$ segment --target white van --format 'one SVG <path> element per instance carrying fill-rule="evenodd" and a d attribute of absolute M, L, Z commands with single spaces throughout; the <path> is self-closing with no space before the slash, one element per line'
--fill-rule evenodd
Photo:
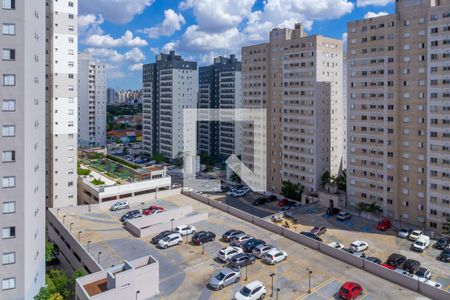
<path fill-rule="evenodd" d="M 430 243 L 430 237 L 425 235 L 421 235 L 413 244 L 412 247 L 415 251 L 422 252 L 427 248 L 429 247 Z"/>

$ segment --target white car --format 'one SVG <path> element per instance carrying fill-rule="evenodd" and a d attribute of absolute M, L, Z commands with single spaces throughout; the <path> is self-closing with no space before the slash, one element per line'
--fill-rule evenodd
<path fill-rule="evenodd" d="M 278 249 L 273 249 L 269 251 L 262 257 L 263 261 L 267 263 L 267 264 L 274 265 L 282 261 L 287 259 L 288 256 L 286 252 Z"/>
<path fill-rule="evenodd" d="M 238 254 L 243 253 L 243 250 L 241 249 L 242 248 L 229 246 L 229 247 L 222 248 L 218 253 L 217 256 L 217 258 L 223 262 L 227 262 L 234 256 Z"/>
<path fill-rule="evenodd" d="M 246 192 L 241 191 L 237 191 L 233 193 L 232 192 L 232 196 L 236 198 L 242 197 L 246 195 Z"/>
<path fill-rule="evenodd" d="M 196 230 L 194 226 L 183 225 L 179 226 L 178 226 L 173 230 L 183 236 L 187 235 L 191 235 L 191 234 L 195 233 Z"/>
<path fill-rule="evenodd" d="M 334 241 L 330 243 L 329 242 L 328 246 L 333 247 L 333 248 L 341 250 L 345 248 L 344 245 L 336 241 Z"/>
<path fill-rule="evenodd" d="M 120 210 L 127 209 L 129 208 L 129 204 L 128 201 L 121 201 L 116 203 L 115 203 L 111 206 L 110 210 L 112 211 L 116 211 Z"/>
<path fill-rule="evenodd" d="M 416 230 L 412 231 L 408 237 L 408 239 L 412 241 L 416 241 L 419 237 L 423 235 L 423 232 L 420 230 Z"/>
<path fill-rule="evenodd" d="M 266 293 L 267 292 L 265 287 L 261 282 L 256 280 L 246 285 L 234 295 L 233 299 L 236 300 L 253 300 L 262 299 L 265 297 Z"/>
<path fill-rule="evenodd" d="M 276 248 L 272 246 L 264 244 L 261 244 L 257 246 L 252 250 L 252 254 L 256 257 L 259 258 L 261 258 L 268 252 Z"/>
<path fill-rule="evenodd" d="M 368 243 L 364 241 L 361 241 L 357 240 L 359 241 L 354 241 L 350 246 L 350 250 L 354 251 L 355 252 L 361 252 L 366 250 L 367 248 L 368 250 Z"/>
<path fill-rule="evenodd" d="M 240 189 L 240 191 L 246 193 L 250 192 L 250 188 L 248 187 L 244 187 Z"/>
<path fill-rule="evenodd" d="M 161 249 L 166 249 L 169 247 L 171 247 L 177 245 L 181 245 L 183 241 L 181 235 L 177 233 L 173 233 L 160 240 L 158 243 L 158 247 L 163 248 Z"/>
<path fill-rule="evenodd" d="M 429 247 L 430 243 L 430 239 L 428 236 L 424 235 L 422 235 L 414 242 L 412 246 L 413 250 L 420 252 L 422 252 L 427 248 Z"/>
<path fill-rule="evenodd" d="M 432 286 L 439 289 L 443 289 L 443 288 L 442 284 L 439 283 L 431 280 L 427 280 L 423 282 L 426 284 Z"/>
<path fill-rule="evenodd" d="M 239 246 L 241 245 L 252 238 L 251 236 L 244 234 L 239 234 L 235 236 L 230 244 L 230 245 L 235 246 Z"/>
<path fill-rule="evenodd" d="M 189 187 L 183 187 L 183 191 L 188 192 L 194 192 L 194 189 Z"/>
<path fill-rule="evenodd" d="M 410 277 L 414 279 L 418 279 L 417 278 L 413 278 L 416 276 L 407 271 L 399 268 L 397 268 L 393 270 L 395 272 L 405 276 Z"/>

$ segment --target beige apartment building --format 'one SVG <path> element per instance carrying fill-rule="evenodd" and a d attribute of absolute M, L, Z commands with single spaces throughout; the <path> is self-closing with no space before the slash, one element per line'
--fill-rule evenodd
<path fill-rule="evenodd" d="M 270 33 L 270 42 L 242 48 L 243 108 L 267 108 L 267 148 L 254 150 L 267 153 L 267 191 L 280 194 L 282 181 L 290 181 L 305 186 L 305 192 L 316 192 L 320 187 L 320 177 L 327 170 L 334 175 L 338 174 L 342 166 L 344 133 L 342 129 L 343 123 L 342 85 L 343 69 L 343 46 L 341 41 L 317 35 L 307 36 L 301 24 L 296 24 L 294 29 L 273 29 Z M 253 125 L 245 123 L 243 135 L 243 149 L 242 160 L 251 170 L 259 167 L 253 151 Z"/>
<path fill-rule="evenodd" d="M 347 205 L 356 207 L 361 203 L 378 203 L 387 217 L 421 227 L 435 228 L 438 232 L 443 229 L 443 220 L 449 216 L 450 208 L 450 131 L 449 104 L 444 101 L 450 91 L 450 0 L 397 0 L 395 14 L 369 19 L 355 21 L 348 23 L 348 162 Z"/>

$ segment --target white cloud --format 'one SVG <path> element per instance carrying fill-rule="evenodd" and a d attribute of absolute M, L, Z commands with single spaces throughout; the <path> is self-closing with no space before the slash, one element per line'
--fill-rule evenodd
<path fill-rule="evenodd" d="M 153 4 L 155 0 L 86 0 L 82 1 L 79 1 L 79 5 L 80 15 L 89 14 L 102 14 L 104 18 L 114 23 L 120 24 L 124 24 L 129 22 L 137 15 L 142 13 L 145 8 Z"/>
<path fill-rule="evenodd" d="M 134 37 L 132 32 L 127 30 L 121 38 L 115 39 L 109 35 L 98 34 L 94 34 L 86 38 L 83 43 L 91 47 L 107 48 L 126 47 L 139 47 L 146 46 L 147 42 L 139 37 Z"/>
<path fill-rule="evenodd" d="M 210 33 L 201 31 L 198 25 L 190 25 L 187 29 L 182 38 L 182 42 L 180 44 L 181 50 L 196 51 L 208 51 L 220 49 L 228 49 L 232 50 L 240 47 L 242 41 L 242 37 L 237 28 L 232 28 L 223 32 L 217 33 Z"/>
<path fill-rule="evenodd" d="M 344 52 L 348 51 L 347 50 L 348 42 L 348 34 L 346 31 L 345 34 L 344 32 L 342 36 L 343 46 Z"/>
<path fill-rule="evenodd" d="M 380 17 L 380 16 L 384 16 L 388 15 L 388 12 L 383 11 L 381 12 L 375 13 L 370 11 L 368 12 L 364 15 L 364 19 Z"/>
<path fill-rule="evenodd" d="M 376 6 L 384 6 L 390 3 L 392 3 L 395 1 L 393 0 L 357 0 L 357 6 L 360 7 L 371 6 L 369 5 Z"/>
<path fill-rule="evenodd" d="M 159 48 L 155 47 L 150 47 L 150 51 L 154 54 L 156 55 L 160 53 L 160 52 Z"/>
<path fill-rule="evenodd" d="M 184 18 L 182 14 L 177 14 L 173 9 L 169 9 L 164 12 L 165 17 L 163 22 L 156 26 L 144 29 L 138 31 L 147 34 L 151 38 L 157 38 L 161 36 L 169 36 L 181 29 L 182 26 L 186 23 Z"/>
<path fill-rule="evenodd" d="M 78 18 L 78 31 L 79 35 L 83 36 L 87 36 L 96 34 L 101 35 L 104 33 L 102 29 L 101 30 L 100 25 L 104 23 L 104 19 L 102 15 L 99 15 L 89 14 L 87 15 L 79 15 Z"/>
<path fill-rule="evenodd" d="M 142 71 L 143 67 L 143 64 L 139 63 L 141 64 L 133 64 L 129 66 L 129 71 L 134 72 Z"/>
<path fill-rule="evenodd" d="M 94 59 L 103 63 L 108 66 L 108 77 L 111 77 L 111 73 L 114 78 L 121 78 L 125 73 L 121 70 L 128 68 L 129 71 L 140 71 L 139 67 L 146 58 L 140 49 L 134 48 L 124 53 L 119 53 L 116 49 L 100 48 L 89 48 L 84 51 L 91 53 Z"/>
<path fill-rule="evenodd" d="M 176 46 L 177 46 L 177 42 L 168 42 L 170 43 L 166 43 L 161 50 L 162 53 L 167 53 L 171 51 L 175 50 Z"/>
<path fill-rule="evenodd" d="M 189 9 L 193 9 L 194 14 L 201 31 L 214 33 L 226 31 L 239 25 L 243 21 L 245 17 L 249 16 L 252 8 L 256 1 L 256 0 L 210 0 L 186 0 L 179 3 L 179 8 L 183 10 Z"/>

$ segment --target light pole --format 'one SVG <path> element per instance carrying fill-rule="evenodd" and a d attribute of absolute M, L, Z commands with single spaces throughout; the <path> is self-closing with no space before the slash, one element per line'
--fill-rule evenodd
<path fill-rule="evenodd" d="M 276 300 L 278 300 L 278 293 L 280 292 L 280 288 L 277 288 L 276 291 Z"/>
<path fill-rule="evenodd" d="M 138 295 L 140 294 L 140 290 L 139 290 L 137 291 L 136 292 L 136 300 L 138 299 Z"/>
<path fill-rule="evenodd" d="M 308 288 L 308 294 L 312 293 L 311 292 L 311 277 L 312 271 L 311 269 L 307 269 L 308 273 L 308 280 L 309 278 L 308 283 L 309 281 Z"/>
<path fill-rule="evenodd" d="M 271 277 L 271 282 L 272 286 L 271 289 L 271 293 L 270 297 L 273 297 L 274 289 L 274 279 L 275 273 L 272 273 L 268 275 Z"/>
<path fill-rule="evenodd" d="M 65 225 L 65 219 L 67 216 L 68 215 L 64 215 L 63 218 L 63 225 Z"/>
<path fill-rule="evenodd" d="M 57 218 L 59 218 L 60 207 L 59 209 L 58 207 L 57 212 Z"/>
<path fill-rule="evenodd" d="M 144 202 L 141 202 L 142 215 L 143 213 L 144 215 Z"/>
<path fill-rule="evenodd" d="M 87 251 L 89 254 L 90 245 L 92 241 L 90 239 L 87 243 Z"/>
<path fill-rule="evenodd" d="M 78 240 L 80 241 L 81 240 L 81 236 L 80 236 L 82 232 L 83 231 L 78 231 Z"/>
<path fill-rule="evenodd" d="M 202 255 L 204 255 L 205 249 L 205 245 L 206 244 L 202 243 Z"/>
<path fill-rule="evenodd" d="M 72 227 L 74 223 L 72 222 L 71 222 L 69 227 L 70 229 L 70 234 L 72 231 Z"/>
<path fill-rule="evenodd" d="M 173 225 L 174 219 L 173 218 L 169 221 L 171 221 L 171 230 L 173 233 Z"/>
<path fill-rule="evenodd" d="M 100 264 L 100 256 L 102 253 L 100 250 L 98 253 L 98 262 L 96 263 Z"/>
<path fill-rule="evenodd" d="M 245 268 L 246 273 L 245 276 L 245 281 L 249 280 L 248 279 L 248 265 L 246 265 Z"/>

